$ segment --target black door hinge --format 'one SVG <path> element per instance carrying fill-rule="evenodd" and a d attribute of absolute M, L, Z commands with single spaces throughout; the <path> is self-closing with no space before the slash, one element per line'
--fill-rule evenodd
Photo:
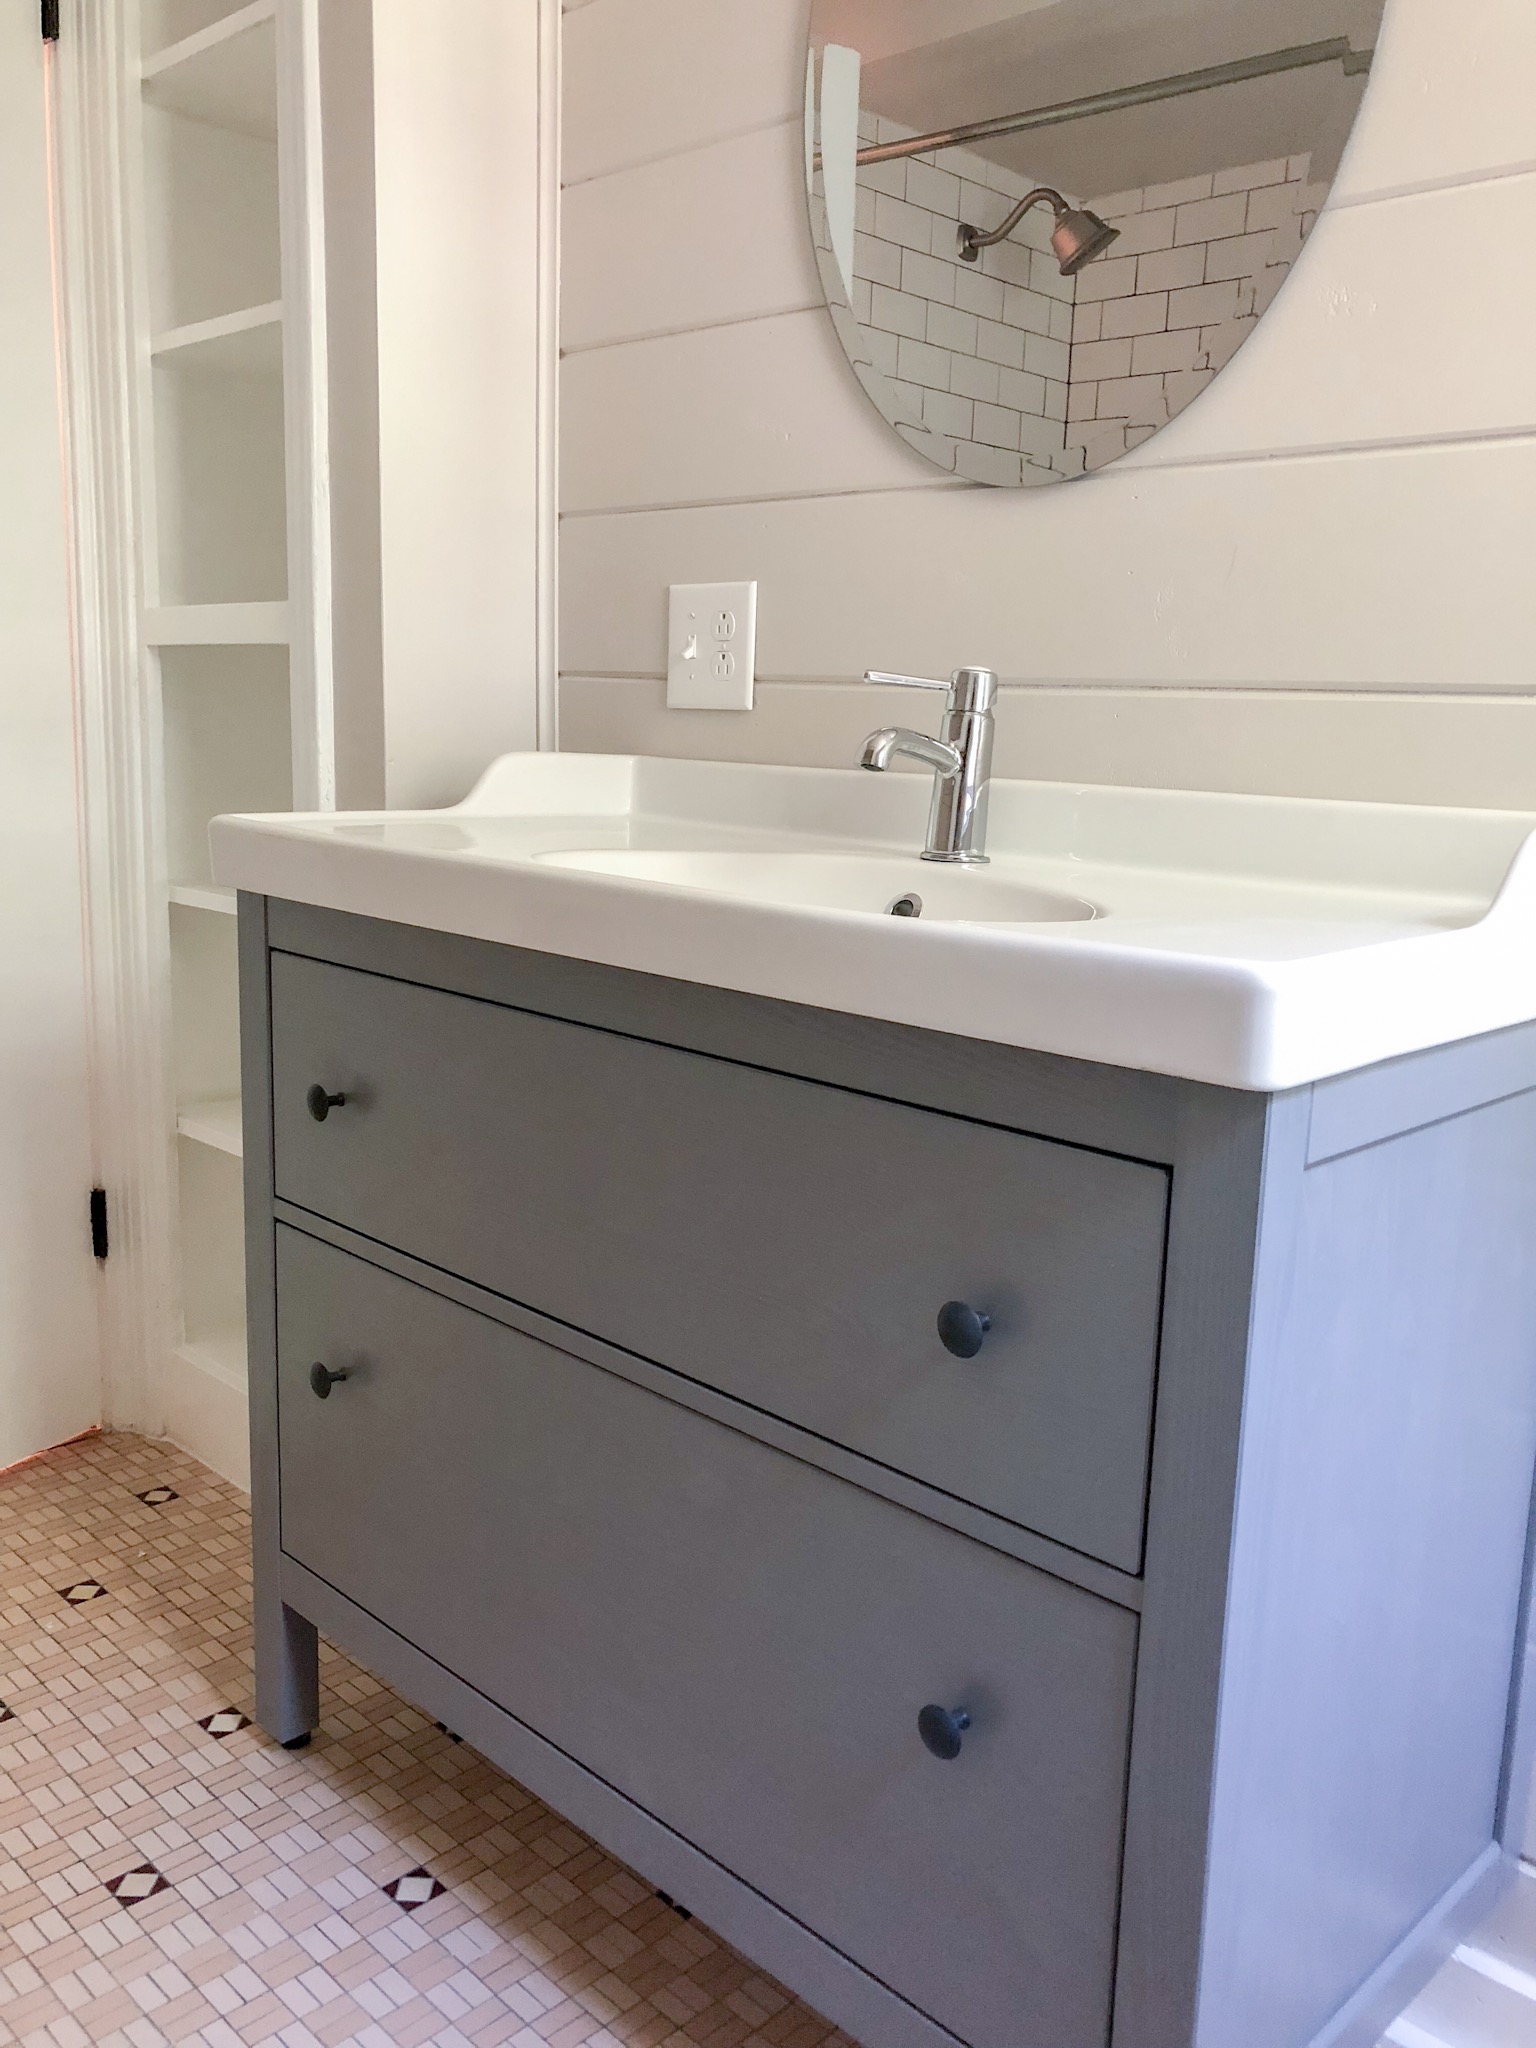
<path fill-rule="evenodd" d="M 60 19 L 59 0 L 41 0 L 41 33 L 45 41 L 56 42 L 60 35 Z"/>
<path fill-rule="evenodd" d="M 91 1190 L 89 1201 L 90 1232 L 93 1255 L 99 1261 L 107 1259 L 109 1248 L 107 1195 L 105 1188 L 97 1187 Z"/>

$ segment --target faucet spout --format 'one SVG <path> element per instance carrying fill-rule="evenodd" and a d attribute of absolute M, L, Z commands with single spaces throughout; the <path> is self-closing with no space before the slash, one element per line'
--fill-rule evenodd
<path fill-rule="evenodd" d="M 861 765 L 872 772 L 886 772 L 894 758 L 905 755 L 923 762 L 941 776 L 953 779 L 963 773 L 964 761 L 959 749 L 947 743 L 907 728 L 887 727 L 870 734 L 865 743 Z"/>
<path fill-rule="evenodd" d="M 988 796 L 998 678 L 993 670 L 964 667 L 954 672 L 948 684 L 929 679 L 872 671 L 865 676 L 870 683 L 938 690 L 946 693 L 945 714 L 940 738 L 895 725 L 877 730 L 867 737 L 860 759 L 863 769 L 884 773 L 898 756 L 908 756 L 925 764 L 934 774 L 927 842 L 922 853 L 923 860 L 984 865 Z"/>

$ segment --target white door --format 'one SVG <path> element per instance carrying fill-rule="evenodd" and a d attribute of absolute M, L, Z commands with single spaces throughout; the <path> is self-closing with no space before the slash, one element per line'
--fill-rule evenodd
<path fill-rule="evenodd" d="M 52 308 L 43 53 L 37 7 L 9 0 L 0 6 L 0 1469 L 100 1420 L 100 1369 L 94 1264 L 89 1233 L 91 1163 L 82 918 L 63 483 Z"/>

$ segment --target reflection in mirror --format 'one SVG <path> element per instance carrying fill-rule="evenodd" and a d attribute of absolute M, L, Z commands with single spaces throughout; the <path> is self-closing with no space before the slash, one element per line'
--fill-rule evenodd
<path fill-rule="evenodd" d="M 861 385 L 899 435 L 942 469 L 977 482 L 1016 485 L 1064 480 L 1100 468 L 1144 441 L 1191 403 L 1229 362 L 1278 294 L 1327 196 L 1366 87 L 1386 0 L 813 0 L 806 114 L 806 163 L 813 241 L 831 317 Z"/>

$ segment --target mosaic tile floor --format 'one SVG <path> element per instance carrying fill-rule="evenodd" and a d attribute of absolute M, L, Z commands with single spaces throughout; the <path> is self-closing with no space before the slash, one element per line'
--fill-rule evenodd
<path fill-rule="evenodd" d="M 306 1752 L 287 1754 L 252 1725 L 246 1504 L 235 1490 L 169 1447 L 123 1436 L 82 1440 L 0 1477 L 0 2044 L 35 2048 L 153 2048 L 179 2042 L 218 2048 L 494 2048 L 854 2048 L 852 2044 L 495 1769 L 338 1652 L 322 1656 L 323 1726 Z"/>

